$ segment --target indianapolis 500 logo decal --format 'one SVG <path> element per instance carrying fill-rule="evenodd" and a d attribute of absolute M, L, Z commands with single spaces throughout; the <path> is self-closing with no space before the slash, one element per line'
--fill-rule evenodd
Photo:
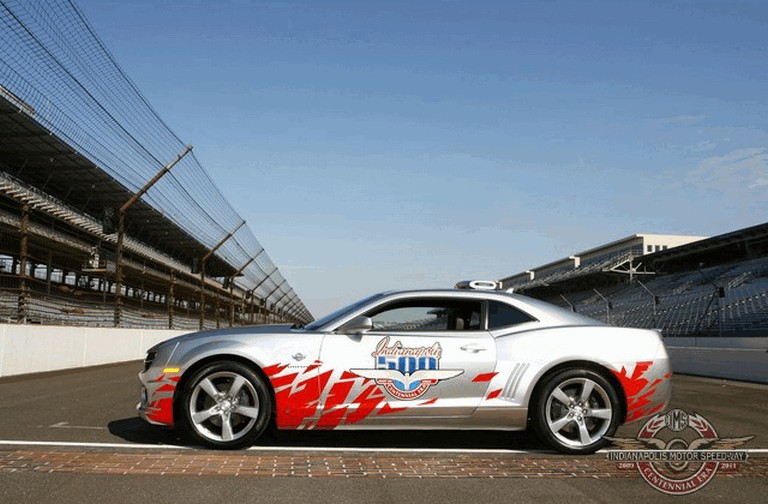
<path fill-rule="evenodd" d="M 384 337 L 377 345 L 375 351 L 371 354 L 374 359 L 375 369 L 351 369 L 349 371 L 362 377 L 372 379 L 394 398 L 402 400 L 414 400 L 424 395 L 430 387 L 442 380 L 446 380 L 463 374 L 464 370 L 460 369 L 444 370 L 439 368 L 439 363 L 443 352 L 439 342 L 435 342 L 431 347 L 418 347 L 412 348 L 404 347 L 399 340 L 390 346 L 390 337 Z"/>

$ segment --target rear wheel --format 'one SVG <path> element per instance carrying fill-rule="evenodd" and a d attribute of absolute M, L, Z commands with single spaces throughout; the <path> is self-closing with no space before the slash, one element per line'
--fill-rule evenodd
<path fill-rule="evenodd" d="M 540 390 L 534 409 L 534 426 L 540 437 L 552 447 L 564 453 L 581 454 L 592 453 L 607 444 L 606 436 L 613 436 L 620 422 L 620 399 L 611 383 L 598 373 L 584 369 L 568 369 L 556 373 L 547 378 Z"/>
<path fill-rule="evenodd" d="M 224 361 L 210 364 L 197 371 L 186 384 L 181 395 L 182 423 L 185 431 L 191 438 L 207 447 L 223 449 L 235 449 L 251 446 L 267 427 L 271 410 L 271 398 L 264 381 L 248 367 L 237 362 Z"/>

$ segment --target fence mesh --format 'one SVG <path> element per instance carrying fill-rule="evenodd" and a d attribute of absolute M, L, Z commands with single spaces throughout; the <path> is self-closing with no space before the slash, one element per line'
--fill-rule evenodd
<path fill-rule="evenodd" d="M 131 192 L 136 192 L 164 166 L 186 149 L 186 145 L 162 119 L 132 81 L 121 69 L 74 2 L 67 0 L 0 0 L 0 84 L 31 107 L 36 120 L 94 163 Z M 234 235 L 217 250 L 216 255 L 237 270 L 250 261 L 235 282 L 243 289 L 249 291 L 300 320 L 311 320 L 312 316 L 264 250 L 247 224 L 238 228 L 243 220 L 221 192 L 210 175 L 193 154 L 187 156 L 141 198 L 208 248 L 212 248 L 234 231 Z"/>

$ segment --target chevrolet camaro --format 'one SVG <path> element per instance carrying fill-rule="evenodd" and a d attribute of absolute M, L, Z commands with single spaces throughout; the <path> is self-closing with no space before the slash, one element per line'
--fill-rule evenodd
<path fill-rule="evenodd" d="M 537 300 L 498 289 L 494 282 L 473 281 L 459 283 L 456 289 L 405 291 L 376 294 L 304 326 L 274 325 L 231 328 L 191 333 L 162 342 L 149 350 L 139 377 L 143 385 L 138 413 L 148 423 L 181 429 L 193 443 L 213 448 L 234 449 L 252 446 L 271 424 L 279 429 L 466 429 L 517 430 L 532 429 L 548 446 L 565 453 L 591 453 L 605 445 L 621 423 L 642 419 L 665 408 L 669 397 L 671 372 L 668 356 L 658 331 L 614 327 Z"/>

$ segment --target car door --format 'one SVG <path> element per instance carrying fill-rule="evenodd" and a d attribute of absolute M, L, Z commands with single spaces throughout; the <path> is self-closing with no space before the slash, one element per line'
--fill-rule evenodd
<path fill-rule="evenodd" d="M 361 402 L 354 399 L 367 390 L 372 393 L 374 383 L 381 410 L 388 413 L 397 413 L 397 418 L 440 416 L 454 417 L 469 416 L 474 412 L 485 394 L 496 363 L 496 351 L 494 339 L 483 327 L 482 300 L 451 297 L 422 297 L 394 300 L 362 314 L 372 320 L 373 328 L 367 331 L 350 334 L 333 333 L 325 335 L 321 348 L 321 362 L 336 362 L 347 374 L 361 379 L 360 389 L 347 394 L 344 408 L 359 408 Z M 340 407 L 339 396 L 330 393 L 330 401 L 324 401 L 323 407 Z M 369 415 L 359 421 L 368 423 L 387 422 L 379 415 Z"/>

